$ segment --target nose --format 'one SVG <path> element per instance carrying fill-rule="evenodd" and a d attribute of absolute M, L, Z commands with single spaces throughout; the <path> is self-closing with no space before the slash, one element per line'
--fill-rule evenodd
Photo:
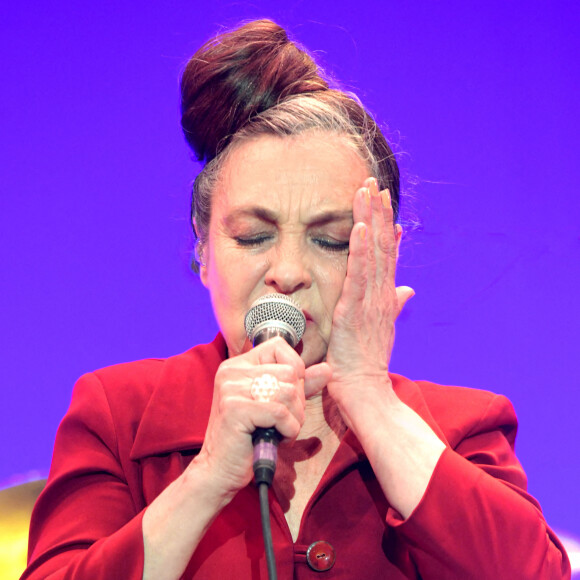
<path fill-rule="evenodd" d="M 277 292 L 285 294 L 291 294 L 301 289 L 305 289 L 310 287 L 312 283 L 311 273 L 307 263 L 307 257 L 303 248 L 295 241 L 282 241 L 281 239 L 271 251 L 269 258 L 269 265 L 265 277 L 265 283 Z"/>

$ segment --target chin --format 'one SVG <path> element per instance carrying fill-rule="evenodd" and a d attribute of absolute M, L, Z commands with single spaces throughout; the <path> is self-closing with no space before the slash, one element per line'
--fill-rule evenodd
<path fill-rule="evenodd" d="M 296 349 L 304 362 L 306 367 L 308 367 L 326 360 L 327 348 L 327 344 L 318 337 L 308 340 L 305 334 L 306 342 L 301 341 Z"/>
<path fill-rule="evenodd" d="M 296 350 L 307 367 L 326 361 L 326 352 L 328 349 L 328 341 L 321 334 L 318 327 L 313 324 L 309 324 L 309 320 L 306 323 L 306 331 L 304 335 L 296 348 Z"/>

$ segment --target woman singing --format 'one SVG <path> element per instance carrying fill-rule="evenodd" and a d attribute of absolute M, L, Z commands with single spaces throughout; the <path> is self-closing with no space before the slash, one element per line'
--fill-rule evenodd
<path fill-rule="evenodd" d="M 275 428 L 283 438 L 278 450 L 278 466 L 269 497 L 273 545 L 280 579 L 553 579 L 570 577 L 569 563 L 561 545 L 546 523 L 537 503 L 526 491 L 526 477 L 513 451 L 517 422 L 507 398 L 482 391 L 417 382 L 388 372 L 396 319 L 413 290 L 394 285 L 401 228 L 398 224 L 399 176 L 395 158 L 377 124 L 354 96 L 330 87 L 313 60 L 271 21 L 256 21 L 221 35 L 204 45 L 189 61 L 181 81 L 183 134 L 203 165 L 193 188 L 192 219 L 196 240 L 196 269 L 209 292 L 220 332 L 211 344 L 197 346 L 181 355 L 114 366 L 82 376 L 75 388 L 71 405 L 59 429 L 48 484 L 36 504 L 31 526 L 29 566 L 22 578 L 173 579 L 267 578 L 257 487 L 252 483 L 252 435 L 257 428 Z M 253 348 L 244 328 L 245 317 L 255 300 L 279 293 L 297 302 L 306 319 L 305 331 L 296 349 L 278 337 Z M 268 398 L 257 397 L 254 388 L 266 380 L 274 386 Z"/>

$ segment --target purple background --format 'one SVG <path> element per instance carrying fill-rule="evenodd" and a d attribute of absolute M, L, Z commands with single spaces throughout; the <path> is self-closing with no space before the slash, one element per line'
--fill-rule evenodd
<path fill-rule="evenodd" d="M 191 244 L 188 222 L 189 187 L 195 171 L 178 125 L 178 75 L 189 55 L 222 25 L 231 26 L 243 19 L 269 16 L 287 27 L 394 132 L 412 192 L 414 212 L 423 225 L 406 236 L 398 278 L 418 291 L 400 320 L 392 370 L 417 378 L 489 389 L 511 398 L 521 422 L 517 451 L 530 479 L 530 487 L 554 527 L 580 536 L 578 356 L 580 265 L 578 78 L 580 12 L 578 2 L 350 2 L 344 1 L 230 2 L 175 2 L 94 4 L 21 2 L 0 8 L 1 245 L 3 326 L 0 484 L 47 474 L 55 430 L 68 405 L 72 386 L 77 376 L 101 366 L 143 357 L 170 355 L 212 338 L 216 330 L 206 292 L 188 268 Z"/>

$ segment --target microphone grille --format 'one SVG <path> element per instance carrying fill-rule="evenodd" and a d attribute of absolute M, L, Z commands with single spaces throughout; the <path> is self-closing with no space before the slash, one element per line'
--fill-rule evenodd
<path fill-rule="evenodd" d="M 252 341 L 254 333 L 258 326 L 271 321 L 274 326 L 276 322 L 280 322 L 290 326 L 295 332 L 297 336 L 297 344 L 301 339 L 305 330 L 306 321 L 303 313 L 296 301 L 286 295 L 277 293 L 273 293 L 262 296 L 253 303 L 245 317 L 245 329 L 248 336 Z"/>

